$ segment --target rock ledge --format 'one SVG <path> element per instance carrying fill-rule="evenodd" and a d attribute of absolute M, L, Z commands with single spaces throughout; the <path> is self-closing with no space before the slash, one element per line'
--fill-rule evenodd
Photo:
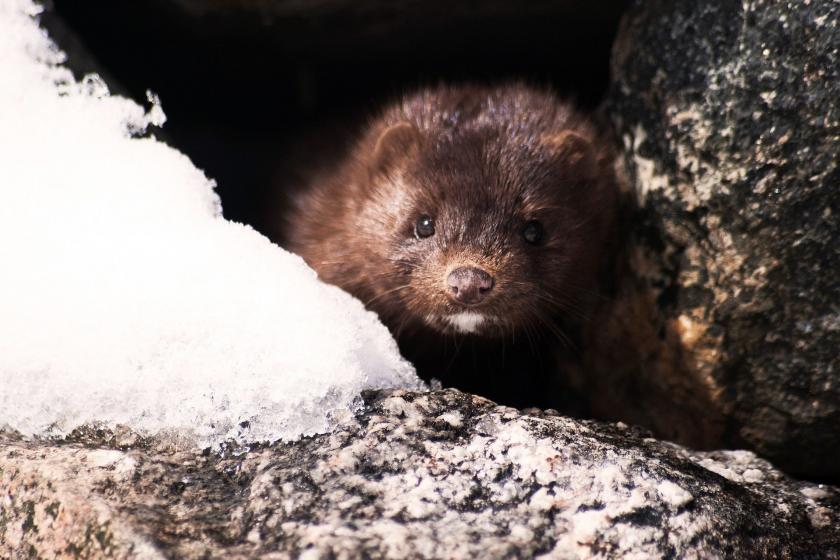
<path fill-rule="evenodd" d="M 545 413 L 526 414 L 452 389 L 426 393 L 372 393 L 363 412 L 342 422 L 335 432 L 289 443 L 216 453 L 167 449 L 162 442 L 136 440 L 106 432 L 79 433 L 63 442 L 25 441 L 10 434 L 0 436 L 0 484 L 4 489 L 0 519 L 0 556 L 13 558 L 66 556 L 127 558 L 202 557 L 250 558 L 255 557 L 491 558 L 514 557 L 813 557 L 840 558 L 840 493 L 836 488 L 791 480 L 748 451 L 694 453 L 623 426 L 577 421 Z"/>

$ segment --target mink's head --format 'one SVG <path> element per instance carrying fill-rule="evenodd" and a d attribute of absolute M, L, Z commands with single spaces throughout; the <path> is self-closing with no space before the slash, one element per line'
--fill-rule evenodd
<path fill-rule="evenodd" d="M 362 145 L 366 203 L 353 223 L 373 253 L 370 276 L 379 289 L 369 305 L 394 327 L 422 323 L 440 332 L 494 336 L 549 327 L 554 316 L 579 317 L 587 294 L 593 293 L 594 272 L 605 242 L 604 230 L 613 213 L 612 180 L 592 127 L 554 97 L 522 88 L 504 90 L 439 90 L 412 97 L 384 116 Z"/>

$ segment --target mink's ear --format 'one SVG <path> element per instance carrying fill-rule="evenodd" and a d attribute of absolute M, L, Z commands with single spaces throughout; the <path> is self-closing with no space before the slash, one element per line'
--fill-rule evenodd
<path fill-rule="evenodd" d="M 547 146 L 557 162 L 565 167 L 575 170 L 579 173 L 587 174 L 596 172 L 596 156 L 594 148 L 591 142 L 583 136 L 571 130 L 566 130 L 559 133 L 546 135 L 542 139 L 543 144 Z"/>
<path fill-rule="evenodd" d="M 386 173 L 395 165 L 414 154 L 419 146 L 421 138 L 419 130 L 411 123 L 403 121 L 393 125 L 384 130 L 376 141 L 371 160 L 371 173 Z"/>

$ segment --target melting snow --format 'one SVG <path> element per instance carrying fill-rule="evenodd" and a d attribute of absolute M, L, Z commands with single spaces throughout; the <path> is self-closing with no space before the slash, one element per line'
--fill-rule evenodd
<path fill-rule="evenodd" d="M 127 425 L 143 433 L 176 432 L 204 445 L 235 436 L 243 441 L 289 438 L 330 429 L 332 419 L 358 406 L 360 390 L 377 387 L 420 387 L 410 365 L 401 358 L 387 330 L 359 302 L 338 289 L 320 283 L 302 260 L 276 247 L 251 228 L 223 220 L 212 183 L 184 155 L 152 138 L 136 138 L 150 126 L 163 124 L 163 111 L 152 95 L 150 112 L 128 100 L 110 95 L 98 76 L 77 82 L 61 64 L 63 57 L 34 20 L 40 8 L 30 0 L 4 0 L 0 5 L 0 211 L 0 423 L 27 434 L 61 434 L 90 421 Z"/>

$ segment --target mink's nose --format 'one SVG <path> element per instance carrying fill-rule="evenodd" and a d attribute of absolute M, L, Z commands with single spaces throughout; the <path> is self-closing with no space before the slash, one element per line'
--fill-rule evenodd
<path fill-rule="evenodd" d="M 447 284 L 450 289 L 450 296 L 459 303 L 469 305 L 477 304 L 484 300 L 494 286 L 494 278 L 482 269 L 471 267 L 459 267 L 451 272 L 447 279 Z"/>

